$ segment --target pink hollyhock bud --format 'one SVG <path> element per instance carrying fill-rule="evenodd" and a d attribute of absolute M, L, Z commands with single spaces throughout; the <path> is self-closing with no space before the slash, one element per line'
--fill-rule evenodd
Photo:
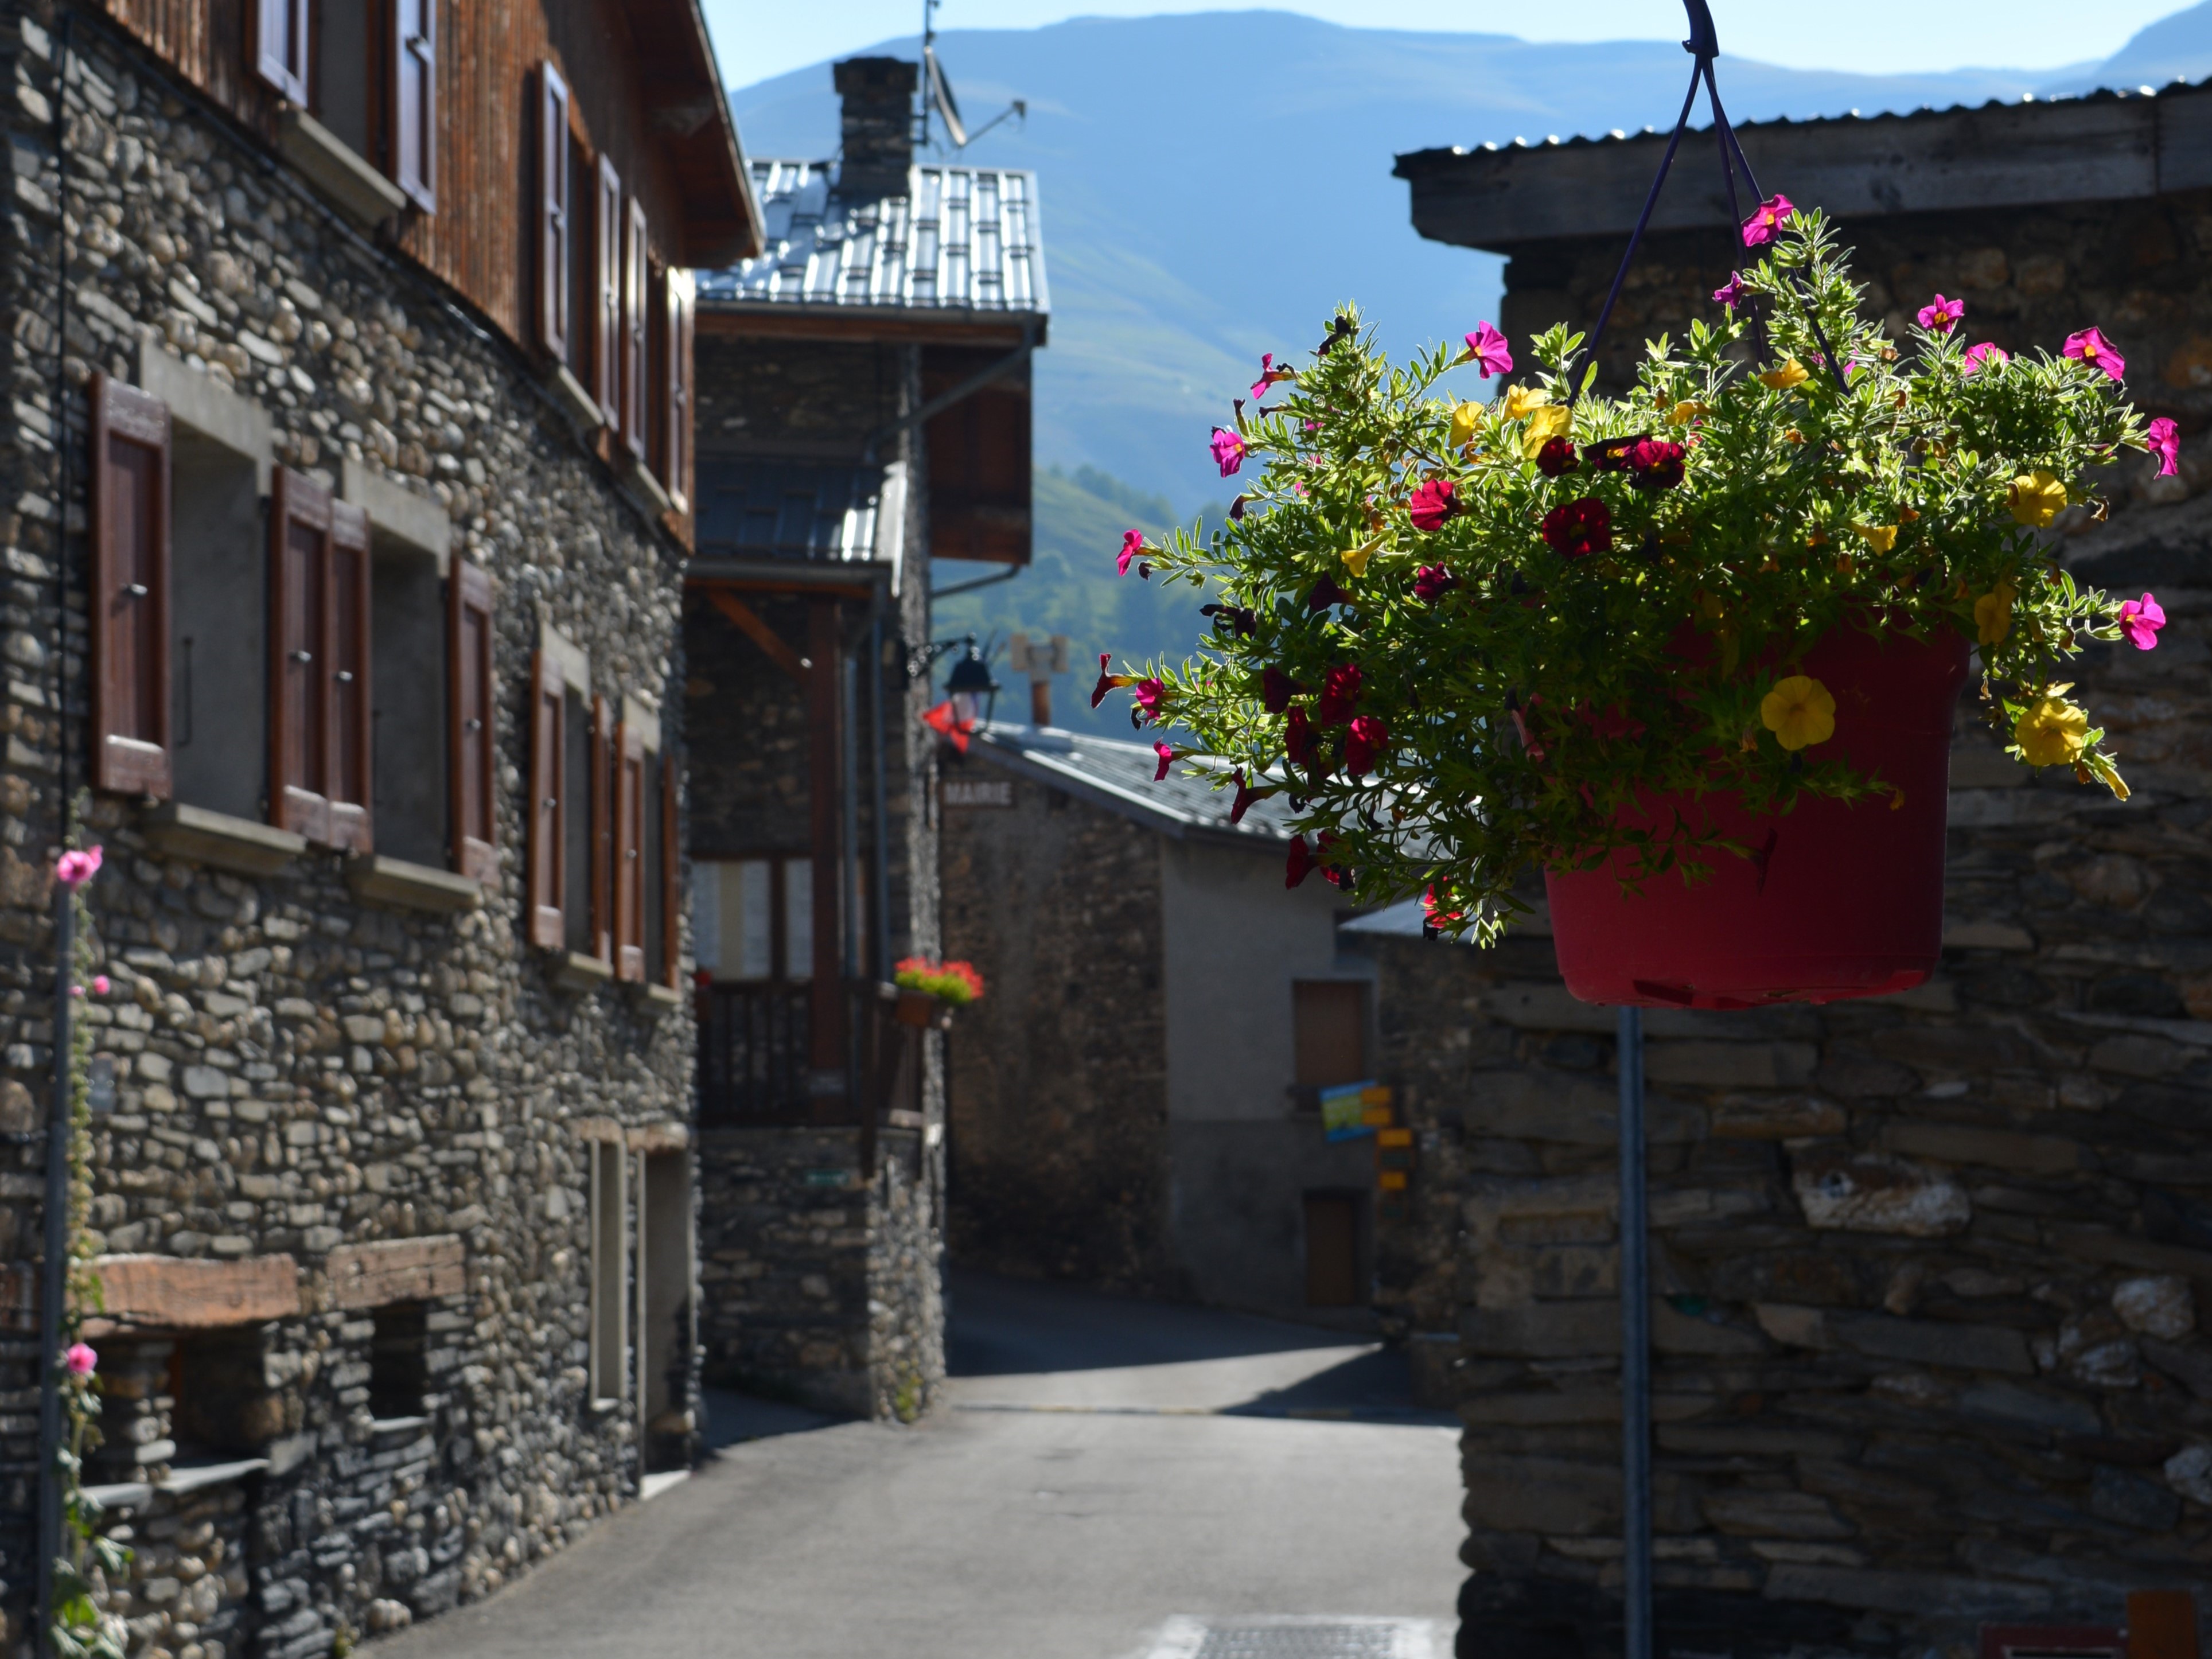
<path fill-rule="evenodd" d="M 1611 551 L 1613 544 L 1610 511 L 1604 502 L 1596 497 L 1586 497 L 1554 507 L 1544 519 L 1540 531 L 1547 542 L 1562 558 L 1573 559 L 1591 554 Z"/>
<path fill-rule="evenodd" d="M 101 866 L 103 854 L 101 847 L 95 846 L 88 849 L 66 851 L 60 855 L 56 865 L 56 876 L 64 885 L 73 889 L 81 886 L 96 875 Z"/>
<path fill-rule="evenodd" d="M 79 1379 L 88 1378 L 94 1373 L 98 1360 L 96 1351 L 88 1345 L 81 1341 L 71 1346 L 64 1353 L 64 1359 L 66 1369 L 71 1376 Z"/>
<path fill-rule="evenodd" d="M 2103 372 L 2108 378 L 2116 382 L 2124 380 L 2126 359 L 2101 334 L 2100 330 L 2094 326 L 2068 337 L 2063 348 L 2063 356 L 2081 361 Z"/>
<path fill-rule="evenodd" d="M 1239 434 L 1218 427 L 1213 429 L 1210 447 L 1221 477 L 1226 477 L 1237 472 L 1248 452 L 1248 445 Z"/>
<path fill-rule="evenodd" d="M 1786 196 L 1778 195 L 1761 204 L 1742 227 L 1742 240 L 1746 247 L 1759 246 L 1772 241 L 1793 211 L 1793 205 Z"/>
<path fill-rule="evenodd" d="M 1316 861 L 1304 836 L 1293 839 L 1289 849 L 1286 865 L 1285 886 L 1288 890 L 1300 887 L 1316 866 Z"/>
<path fill-rule="evenodd" d="M 1714 291 L 1712 296 L 1713 301 L 1726 308 L 1732 309 L 1742 301 L 1746 289 L 1740 273 L 1734 273 L 1728 283 L 1722 288 Z"/>
<path fill-rule="evenodd" d="M 1577 452 L 1571 441 L 1565 437 L 1553 437 L 1546 441 L 1536 456 L 1535 462 L 1540 472 L 1548 477 L 1558 477 L 1575 470 L 1579 464 Z"/>
<path fill-rule="evenodd" d="M 1922 308 L 1917 314 L 1918 324 L 1923 328 L 1940 334 L 1947 333 L 1963 319 L 1965 309 L 1964 300 L 1948 299 L 1938 291 L 1929 305 Z"/>
<path fill-rule="evenodd" d="M 1352 717 L 1361 689 L 1363 674 L 1357 664 L 1346 664 L 1329 670 L 1326 675 L 1322 694 L 1315 704 L 1313 718 L 1322 726 L 1342 726 Z"/>
<path fill-rule="evenodd" d="M 1476 365 L 1482 379 L 1510 374 L 1515 366 L 1507 337 L 1488 321 L 1478 323 L 1477 330 L 1466 337 L 1467 356 L 1462 361 L 1471 361 Z"/>
<path fill-rule="evenodd" d="M 2138 650 L 2149 651 L 2156 647 L 2158 632 L 2166 623 L 2166 613 L 2152 594 L 2146 592 L 2140 601 L 2125 601 L 2118 607 L 2118 621 L 2124 634 Z"/>
<path fill-rule="evenodd" d="M 1417 570 L 1413 586 L 1414 597 L 1424 604 L 1435 604 L 1456 584 L 1456 580 L 1446 566 L 1420 566 Z"/>
<path fill-rule="evenodd" d="M 1126 575 L 1132 562 L 1144 549 L 1144 538 L 1141 532 L 1134 529 L 1126 530 L 1117 560 L 1117 574 Z"/>
<path fill-rule="evenodd" d="M 1377 759 L 1390 746 L 1387 725 L 1381 718 L 1363 714 L 1351 722 L 1345 745 L 1345 760 L 1347 772 L 1355 778 L 1364 776 L 1372 769 Z"/>
<path fill-rule="evenodd" d="M 2174 420 L 2163 416 L 2152 419 L 2146 433 L 2148 451 L 2160 460 L 2159 477 L 2170 477 L 2177 475 L 2179 442 L 2179 427 Z"/>
<path fill-rule="evenodd" d="M 1455 484 L 1449 480 L 1430 480 L 1414 489 L 1407 503 L 1413 527 L 1425 532 L 1434 532 L 1456 512 Z"/>
<path fill-rule="evenodd" d="M 1279 714 L 1287 709 L 1292 696 L 1304 691 L 1307 688 L 1271 665 L 1262 671 L 1262 701 L 1267 712 Z"/>
<path fill-rule="evenodd" d="M 1152 780 L 1156 782 L 1165 779 L 1175 757 L 1174 750 L 1166 743 L 1156 741 L 1153 746 L 1158 759 L 1157 769 Z"/>
<path fill-rule="evenodd" d="M 1984 342 L 1969 348 L 1963 356 L 1962 374 L 1969 378 L 1984 367 L 2001 366 L 2009 362 L 2008 355 L 1993 343 Z"/>

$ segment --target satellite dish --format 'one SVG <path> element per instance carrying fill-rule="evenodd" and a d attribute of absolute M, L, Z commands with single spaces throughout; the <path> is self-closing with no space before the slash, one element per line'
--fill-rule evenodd
<path fill-rule="evenodd" d="M 963 150 L 982 135 L 1012 117 L 1025 125 L 1026 101 L 1017 100 L 971 135 L 967 130 L 948 77 L 934 50 L 933 15 L 941 0 L 924 0 L 923 68 L 925 83 L 921 90 L 921 144 L 928 145 L 930 113 L 933 110 L 943 123 L 948 139 L 955 151 Z"/>
<path fill-rule="evenodd" d="M 927 84 L 926 94 L 944 123 L 948 136 L 956 149 L 964 149 L 969 141 L 952 89 L 932 45 L 924 44 L 924 64 Z"/>

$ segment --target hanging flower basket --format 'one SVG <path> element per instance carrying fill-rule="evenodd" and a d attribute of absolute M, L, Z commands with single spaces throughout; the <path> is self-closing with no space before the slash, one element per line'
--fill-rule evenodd
<path fill-rule="evenodd" d="M 953 1010 L 981 999 L 984 981 L 971 964 L 962 960 L 935 963 L 919 957 L 903 959 L 896 965 L 894 978 L 900 991 L 894 1012 L 898 1023 L 920 1029 L 948 1030 Z"/>
<path fill-rule="evenodd" d="M 2124 602 L 2080 587 L 2051 559 L 2047 530 L 2064 510 L 2105 511 L 2091 476 L 2132 449 L 2175 469 L 2174 423 L 2142 421 L 2124 398 L 2122 356 L 2094 327 L 2033 358 L 1969 343 L 1963 305 L 1937 295 L 1903 342 L 1861 317 L 1844 256 L 1821 216 L 1774 198 L 1742 227 L 1759 262 L 1736 274 L 1683 340 L 1652 340 L 1629 396 L 1593 396 L 1582 337 L 1557 327 L 1532 343 L 1538 372 L 1515 381 L 1513 345 L 1492 325 L 1394 368 L 1347 312 L 1298 368 L 1273 362 L 1212 444 L 1221 472 L 1249 480 L 1223 532 L 1139 547 L 1141 574 L 1207 590 L 1210 632 L 1192 661 L 1102 675 L 1095 696 L 1134 686 L 1133 717 L 1196 740 L 1160 744 L 1162 767 L 1195 756 L 1235 805 L 1282 794 L 1298 817 L 1285 879 L 1295 887 L 1317 871 L 1364 904 L 1424 895 L 1432 928 L 1489 944 L 1515 916 L 1516 882 L 1544 872 L 1561 968 L 1574 994 L 1593 1001 L 1727 1007 L 1884 994 L 1924 979 L 1940 951 L 1947 746 L 1970 649 L 1980 653 L 1979 713 L 2021 760 L 2126 794 L 2113 751 L 2069 696 L 2069 663 L 2093 640 L 2151 648 L 2165 617 L 2151 595 Z M 1438 395 L 1446 372 L 1463 363 L 1508 381 L 1486 405 Z"/>

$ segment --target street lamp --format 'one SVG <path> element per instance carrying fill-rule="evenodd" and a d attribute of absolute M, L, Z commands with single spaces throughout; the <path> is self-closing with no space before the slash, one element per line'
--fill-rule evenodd
<path fill-rule="evenodd" d="M 946 690 L 952 701 L 956 719 L 963 728 L 973 729 L 980 721 L 988 725 L 994 708 L 996 694 L 1000 690 L 978 648 L 975 635 L 966 635 L 965 650 L 947 677 Z"/>

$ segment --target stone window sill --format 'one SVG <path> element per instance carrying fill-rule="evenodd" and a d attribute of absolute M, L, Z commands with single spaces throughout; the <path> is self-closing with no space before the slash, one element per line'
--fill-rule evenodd
<path fill-rule="evenodd" d="M 348 883 L 356 898 L 427 911 L 451 914 L 477 908 L 482 902 L 482 885 L 475 880 L 451 872 L 373 854 L 350 857 L 345 861 Z"/>
<path fill-rule="evenodd" d="M 668 490 L 641 459 L 625 447 L 626 468 L 624 482 L 629 491 L 653 522 L 658 523 L 661 517 L 675 510 L 675 503 Z"/>
<path fill-rule="evenodd" d="M 141 820 L 148 842 L 165 854 L 249 877 L 275 874 L 306 850 L 307 843 L 303 836 L 265 824 L 173 801 L 148 807 Z"/>
<path fill-rule="evenodd" d="M 554 957 L 551 973 L 554 982 L 559 988 L 578 994 L 586 994 L 608 983 L 613 977 L 612 964 L 599 957 L 577 951 L 569 951 Z"/>
<path fill-rule="evenodd" d="M 285 156 L 343 210 L 363 225 L 371 228 L 405 210 L 407 198 L 398 187 L 374 169 L 364 159 L 306 112 L 288 105 L 279 114 L 279 146 Z"/>
<path fill-rule="evenodd" d="M 417 1431 L 427 1427 L 431 1420 L 428 1415 L 410 1415 L 389 1418 L 371 1419 L 370 1427 L 372 1434 L 380 1436 Z"/>
<path fill-rule="evenodd" d="M 586 389 L 565 364 L 555 362 L 546 376 L 546 386 L 562 411 L 586 434 L 596 433 L 605 423 L 602 411 L 595 397 Z"/>
<path fill-rule="evenodd" d="M 268 1458 L 253 1458 L 228 1462 L 175 1468 L 167 1478 L 158 1482 L 125 1482 L 88 1486 L 83 1491 L 106 1510 L 137 1509 L 148 1504 L 156 1492 L 180 1498 L 212 1486 L 235 1482 L 270 1468 Z"/>
<path fill-rule="evenodd" d="M 628 993 L 643 1012 L 654 1018 L 681 1007 L 684 1000 L 684 994 L 674 988 L 660 983 L 632 984 L 626 986 Z"/>

